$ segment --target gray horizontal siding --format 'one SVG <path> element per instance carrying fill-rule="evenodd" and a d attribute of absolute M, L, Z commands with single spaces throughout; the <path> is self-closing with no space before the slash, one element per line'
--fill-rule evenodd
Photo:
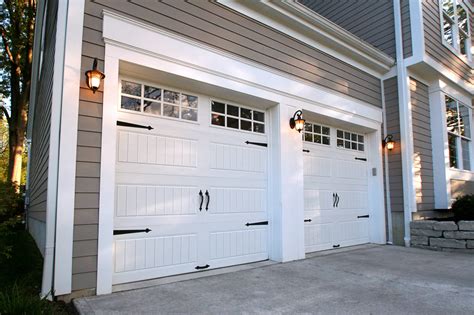
<path fill-rule="evenodd" d="M 442 37 L 439 6 L 438 1 L 430 0 L 423 0 L 423 19 L 424 29 L 425 47 L 426 53 L 436 61 L 445 67 L 450 69 L 465 81 L 472 84 L 473 80 L 470 66 L 466 63 L 443 44 Z M 473 26 L 471 18 L 471 30 Z"/>
<path fill-rule="evenodd" d="M 474 182 L 472 181 L 456 180 L 450 180 L 451 190 L 451 196 L 453 199 L 469 194 L 474 194 Z"/>
<path fill-rule="evenodd" d="M 29 204 L 28 213 L 29 217 L 42 222 L 46 221 L 47 190 L 48 180 L 48 173 L 51 114 L 54 65 L 56 30 L 57 1 L 49 1 L 46 10 L 48 18 L 45 25 L 45 40 L 42 44 L 43 54 L 40 77 L 37 83 L 36 102 L 34 108 L 34 113 L 33 120 L 28 123 L 33 123 L 31 149 L 29 162 L 30 166 L 29 173 Z M 37 243 L 45 244 L 37 240 Z"/>
<path fill-rule="evenodd" d="M 346 1 L 324 0 L 297 0 L 302 4 L 333 22 L 357 36 L 363 40 L 388 54 L 394 58 L 396 54 L 393 4 L 392 0 L 373 1 L 361 0 Z"/>
<path fill-rule="evenodd" d="M 386 112 L 386 122 L 387 134 L 391 134 L 395 143 L 394 149 L 388 152 L 389 179 L 390 195 L 390 204 L 392 212 L 402 212 L 404 209 L 403 184 L 402 175 L 402 165 L 400 139 L 400 129 L 399 110 L 398 91 L 397 78 L 395 77 L 384 81 L 384 92 Z"/>
<path fill-rule="evenodd" d="M 104 43 L 102 39 L 102 9 L 111 10 L 157 27 L 167 30 L 274 69 L 303 80 L 376 106 L 381 107 L 380 80 L 333 57 L 249 18 L 237 13 L 218 3 L 205 1 L 126 1 L 99 0 L 86 2 L 85 9 L 82 55 L 82 72 L 90 69 L 94 58 L 99 58 L 99 68 L 103 70 L 104 52 Z M 100 90 L 94 94 L 81 82 L 79 113 L 79 127 L 77 152 L 76 189 L 74 224 L 74 243 L 72 284 L 73 290 L 90 289 L 96 286 L 97 241 L 101 142 L 102 94 Z M 87 266 L 81 267 L 82 262 L 87 262 Z"/>
<path fill-rule="evenodd" d="M 411 22 L 410 15 L 409 0 L 401 0 L 401 18 L 402 30 L 403 50 L 404 58 L 407 58 L 413 55 L 412 45 Z"/>
<path fill-rule="evenodd" d="M 413 130 L 414 152 L 415 157 L 414 161 L 415 181 L 417 210 L 420 211 L 434 210 L 434 193 L 433 170 L 432 150 L 431 139 L 430 113 L 428 87 L 422 83 L 411 78 L 410 81 L 410 92 L 413 118 L 412 122 Z"/>

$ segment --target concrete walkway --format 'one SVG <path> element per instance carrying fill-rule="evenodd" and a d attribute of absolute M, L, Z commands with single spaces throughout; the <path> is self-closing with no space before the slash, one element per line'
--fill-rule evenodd
<path fill-rule="evenodd" d="M 78 299 L 73 302 L 80 314 L 167 314 L 171 313 L 190 314 L 251 314 L 255 313 L 276 314 L 314 313 L 323 314 L 474 314 L 474 256 L 468 254 L 436 252 L 426 250 L 391 246 L 370 246 L 364 248 L 311 257 L 304 260 L 202 278 L 102 296 Z"/>

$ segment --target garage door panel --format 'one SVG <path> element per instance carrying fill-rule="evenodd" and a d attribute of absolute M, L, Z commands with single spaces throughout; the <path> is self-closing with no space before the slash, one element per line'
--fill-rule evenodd
<path fill-rule="evenodd" d="M 305 189 L 304 192 L 305 207 L 305 211 L 315 210 L 322 209 L 328 209 L 333 207 L 333 191 L 318 189 Z"/>
<path fill-rule="evenodd" d="M 149 216 L 172 215 L 183 215 L 196 214 L 198 209 L 198 188 L 190 186 L 136 185 L 125 185 L 123 184 L 116 187 L 116 217 L 137 216 Z"/>
<path fill-rule="evenodd" d="M 333 176 L 337 178 L 348 179 L 353 179 L 362 180 L 367 178 L 367 168 L 365 164 L 362 165 L 359 163 L 337 159 L 332 161 L 333 165 L 332 167 L 333 171 Z"/>
<path fill-rule="evenodd" d="M 333 242 L 332 237 L 333 223 L 323 223 L 319 224 L 305 224 L 305 243 L 306 251 L 312 251 L 321 250 L 325 249 L 332 248 Z"/>
<path fill-rule="evenodd" d="M 210 194 L 212 201 L 209 206 L 209 212 L 214 214 L 225 213 L 241 213 L 262 212 L 266 212 L 266 189 L 253 188 L 228 187 L 224 188 L 210 188 Z"/>
<path fill-rule="evenodd" d="M 343 244 L 352 243 L 350 244 L 356 243 L 360 244 L 362 243 L 366 243 L 369 241 L 368 228 L 368 220 L 360 220 L 356 221 L 340 222 L 335 225 L 335 240 L 338 244 L 345 243 Z"/>
<path fill-rule="evenodd" d="M 210 169 L 226 171 L 240 171 L 260 173 L 266 173 L 267 155 L 267 150 L 264 150 L 236 144 L 226 144 L 213 142 L 210 145 L 209 164 Z"/>
<path fill-rule="evenodd" d="M 339 202 L 337 206 L 338 210 L 341 209 L 368 209 L 368 195 L 366 191 L 339 191 L 338 189 Z"/>
<path fill-rule="evenodd" d="M 119 131 L 117 143 L 117 158 L 118 162 L 173 166 L 193 167 L 197 167 L 198 141 L 194 139 L 179 138 L 167 136 L 145 134 L 131 131 Z"/>
<path fill-rule="evenodd" d="M 322 177 L 330 177 L 332 170 L 332 165 L 330 157 L 321 157 L 309 155 L 304 155 L 304 174 L 309 177 L 313 176 Z"/>
<path fill-rule="evenodd" d="M 258 254 L 265 254 L 267 251 L 267 229 L 263 228 L 253 229 L 246 229 L 221 231 L 217 231 L 209 233 L 209 256 L 211 260 L 253 255 Z"/>

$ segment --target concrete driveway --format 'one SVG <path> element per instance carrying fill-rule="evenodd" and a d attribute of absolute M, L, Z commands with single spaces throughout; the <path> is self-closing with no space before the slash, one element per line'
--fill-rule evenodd
<path fill-rule="evenodd" d="M 303 313 L 336 314 L 474 314 L 474 255 L 457 253 L 437 252 L 419 249 L 390 246 L 367 246 L 362 248 L 317 255 L 304 260 L 241 271 L 113 294 L 104 296 L 76 299 L 74 302 L 80 314 L 138 314 L 142 313 L 221 314 L 260 313 L 273 314 L 284 313 L 288 314 Z"/>

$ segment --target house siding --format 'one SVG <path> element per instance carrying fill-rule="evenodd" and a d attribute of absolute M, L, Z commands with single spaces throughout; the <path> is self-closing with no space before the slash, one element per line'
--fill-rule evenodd
<path fill-rule="evenodd" d="M 397 76 L 384 81 L 385 114 L 387 134 L 392 135 L 395 143 L 393 150 L 389 151 L 387 155 L 388 163 L 388 169 L 390 204 L 393 221 L 393 234 L 394 244 L 402 245 L 404 244 L 403 237 L 404 233 L 403 228 L 403 221 L 404 202 L 403 189 L 402 166 L 401 148 L 400 139 L 400 125 L 399 106 L 398 91 Z M 402 223 L 399 224 L 400 219 Z"/>
<path fill-rule="evenodd" d="M 89 70 L 95 57 L 99 59 L 99 68 L 103 69 L 105 47 L 102 38 L 102 9 L 114 11 L 129 17 L 198 41 L 241 58 L 260 64 L 309 83 L 318 85 L 376 106 L 381 108 L 380 80 L 358 69 L 275 30 L 233 11 L 219 3 L 203 1 L 163 1 L 157 2 L 96 0 L 98 1 L 86 1 L 85 8 L 81 71 Z M 95 289 L 97 278 L 97 241 L 99 196 L 100 159 L 101 151 L 102 105 L 103 95 L 101 89 L 94 94 L 81 81 L 79 112 L 79 127 L 77 151 L 76 192 L 74 224 L 72 290 Z"/>
<path fill-rule="evenodd" d="M 453 180 L 450 180 L 451 190 L 451 199 L 455 199 L 464 195 L 469 194 L 474 194 L 474 182 L 472 181 L 458 180 L 451 179 Z"/>
<path fill-rule="evenodd" d="M 407 58 L 413 55 L 412 44 L 411 24 L 410 11 L 409 0 L 401 0 L 401 18 L 402 30 L 403 52 L 404 58 Z"/>
<path fill-rule="evenodd" d="M 417 211 L 430 211 L 434 209 L 434 182 L 433 171 L 432 148 L 431 136 L 430 113 L 428 86 L 412 78 L 410 80 L 410 95 L 412 110 L 413 141 L 414 145 L 414 161 L 415 183 L 416 195 Z"/>
<path fill-rule="evenodd" d="M 300 3 L 354 34 L 363 40 L 395 58 L 396 53 L 394 20 L 393 7 L 393 0 L 373 1 L 360 0 L 348 1 L 320 0 L 299 0 Z"/>
<path fill-rule="evenodd" d="M 40 66 L 42 70 L 37 83 L 38 85 L 36 99 L 36 103 L 34 109 L 33 123 L 31 145 L 28 195 L 29 199 L 28 213 L 30 232 L 33 236 L 41 252 L 44 254 L 45 236 L 44 232 L 46 221 L 47 197 L 48 171 L 50 140 L 50 131 L 52 99 L 55 48 L 56 40 L 57 1 L 49 1 L 46 9 L 46 13 L 49 17 L 45 26 L 45 40 L 43 44 L 43 58 Z M 44 227 L 39 228 L 40 225 Z"/>
<path fill-rule="evenodd" d="M 438 63 L 454 72 L 458 77 L 470 84 L 474 83 L 470 66 L 455 54 L 447 47 L 443 44 L 441 28 L 441 24 L 439 6 L 439 2 L 436 0 L 423 0 L 423 21 L 424 29 L 425 47 L 426 53 Z M 474 26 L 471 11 L 471 17 L 470 21 L 471 31 Z"/>

